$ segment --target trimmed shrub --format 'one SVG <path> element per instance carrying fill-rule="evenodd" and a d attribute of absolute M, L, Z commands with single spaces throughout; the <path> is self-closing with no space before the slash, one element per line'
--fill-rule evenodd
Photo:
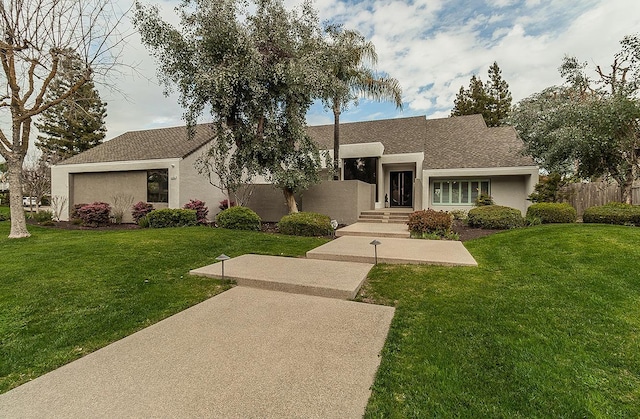
<path fill-rule="evenodd" d="M 207 216 L 209 212 L 208 208 L 203 201 L 190 199 L 190 201 L 183 206 L 183 209 L 190 209 L 196 211 L 196 217 L 199 224 L 208 224 Z"/>
<path fill-rule="evenodd" d="M 480 194 L 476 199 L 474 203 L 475 207 L 488 206 L 495 205 L 493 200 L 492 197 L 486 194 Z"/>
<path fill-rule="evenodd" d="M 93 203 L 82 206 L 76 210 L 77 216 L 82 222 L 83 225 L 91 227 L 97 227 L 103 225 L 108 225 L 110 222 L 110 216 L 111 208 L 109 204 L 104 202 L 95 202 Z"/>
<path fill-rule="evenodd" d="M 309 212 L 299 212 L 286 215 L 282 217 L 278 224 L 278 229 L 280 233 L 298 236 L 324 236 L 332 234 L 333 230 L 331 223 L 330 217 L 325 215 Z"/>
<path fill-rule="evenodd" d="M 488 229 L 509 229 L 524 226 L 524 220 L 520 211 L 514 208 L 495 205 L 491 205 L 489 206 L 483 206 L 471 209 L 468 214 L 468 225 L 472 227 L 476 227 Z"/>
<path fill-rule="evenodd" d="M 154 228 L 178 227 L 193 226 L 197 225 L 197 216 L 195 210 L 185 209 L 176 209 L 164 208 L 151 211 L 146 217 L 149 223 L 149 227 Z"/>
<path fill-rule="evenodd" d="M 223 228 L 241 230 L 260 230 L 261 226 L 261 218 L 253 211 L 247 207 L 235 206 L 224 210 L 219 213 L 216 218 L 217 225 Z"/>
<path fill-rule="evenodd" d="M 432 209 L 425 209 L 427 210 L 416 211 L 410 214 L 408 223 L 409 229 L 412 233 L 434 233 L 443 235 L 449 232 L 451 229 L 453 219 L 450 213 L 442 211 L 436 211 Z"/>
<path fill-rule="evenodd" d="M 236 205 L 237 204 L 233 201 L 232 201 L 229 203 L 228 199 L 225 199 L 221 201 L 220 200 L 218 208 L 221 210 L 223 210 L 227 209 Z"/>
<path fill-rule="evenodd" d="M 577 217 L 577 212 L 570 204 L 564 203 L 541 202 L 533 204 L 528 208 L 526 218 L 529 219 L 539 219 L 541 223 L 545 224 L 548 223 L 572 223 L 576 221 Z"/>
<path fill-rule="evenodd" d="M 583 223 L 596 223 L 640 226 L 640 207 L 622 203 L 614 202 L 601 206 L 595 206 L 586 209 L 583 214 Z"/>
<path fill-rule="evenodd" d="M 133 219 L 135 223 L 139 223 L 141 219 L 146 217 L 150 212 L 154 210 L 154 208 L 152 204 L 141 201 L 132 206 L 131 214 Z"/>
<path fill-rule="evenodd" d="M 33 218 L 36 222 L 41 223 L 45 223 L 50 224 L 53 220 L 53 213 L 50 211 L 46 210 L 44 211 L 40 211 L 33 214 Z"/>

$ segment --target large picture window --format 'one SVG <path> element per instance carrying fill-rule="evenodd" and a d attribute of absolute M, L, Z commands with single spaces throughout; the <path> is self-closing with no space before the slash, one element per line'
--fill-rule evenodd
<path fill-rule="evenodd" d="M 156 169 L 147 171 L 147 202 L 154 203 L 168 203 L 168 169 Z"/>
<path fill-rule="evenodd" d="M 440 181 L 434 181 L 432 185 L 432 204 L 437 205 L 473 205 L 480 194 L 490 195 L 490 184 L 489 180 L 442 180 Z"/>

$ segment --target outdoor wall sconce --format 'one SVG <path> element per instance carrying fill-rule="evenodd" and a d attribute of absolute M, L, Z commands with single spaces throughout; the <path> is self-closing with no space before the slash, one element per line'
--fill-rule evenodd
<path fill-rule="evenodd" d="M 381 242 L 376 239 L 375 239 L 369 243 L 374 246 L 374 257 L 375 265 L 377 265 L 377 246 L 381 244 Z"/>
<path fill-rule="evenodd" d="M 222 275 L 222 280 L 224 280 L 224 275 L 225 277 L 224 270 L 224 262 L 227 260 L 231 259 L 230 257 L 225 254 L 221 254 L 215 259 L 222 263 L 221 269 Z"/>

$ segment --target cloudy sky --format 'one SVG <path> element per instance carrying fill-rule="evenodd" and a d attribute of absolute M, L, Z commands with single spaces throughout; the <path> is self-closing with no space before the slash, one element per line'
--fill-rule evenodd
<path fill-rule="evenodd" d="M 390 104 L 382 104 L 363 100 L 343 114 L 342 122 L 425 115 L 429 118 L 446 117 L 450 113 L 455 95 L 462 85 L 467 86 L 473 73 L 485 80 L 488 68 L 493 61 L 497 61 L 516 101 L 562 81 L 557 70 L 564 55 L 574 55 L 594 69 L 596 64 L 609 66 L 623 36 L 640 32 L 640 11 L 636 0 L 428 0 L 402 1 L 380 0 L 347 1 L 338 0 L 315 0 L 314 4 L 322 20 L 343 23 L 345 27 L 358 30 L 375 44 L 379 57 L 378 70 L 398 79 L 403 87 L 404 110 L 400 111 Z M 106 90 L 100 92 L 108 104 L 107 139 L 127 131 L 179 125 L 183 124 L 182 113 L 175 96 L 165 97 L 157 81 L 155 64 L 141 44 L 138 34 L 133 34 L 122 59 L 127 63 L 136 66 L 136 71 L 125 71 L 116 77 L 117 88 L 127 96 Z M 314 105 L 308 115 L 308 123 L 314 125 L 331 123 L 334 117 L 320 105 Z M 148 0 L 147 4 L 157 4 L 168 21 L 176 21 L 174 9 L 180 0 Z M 300 1 L 286 0 L 288 6 L 295 7 Z"/>

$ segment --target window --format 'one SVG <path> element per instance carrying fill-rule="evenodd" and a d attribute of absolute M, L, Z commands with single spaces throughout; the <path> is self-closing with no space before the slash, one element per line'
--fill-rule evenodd
<path fill-rule="evenodd" d="M 377 185 L 377 181 L 378 157 L 366 157 L 364 158 L 347 158 L 343 160 L 344 176 L 344 180 L 359 180 L 366 183 Z M 378 189 L 375 187 L 376 199 L 377 200 Z"/>
<path fill-rule="evenodd" d="M 168 203 L 168 169 L 147 170 L 147 202 L 156 203 Z"/>
<path fill-rule="evenodd" d="M 470 205 L 474 203 L 480 194 L 490 195 L 490 182 L 487 180 L 443 180 L 433 182 L 432 193 L 432 204 L 437 205 Z"/>

